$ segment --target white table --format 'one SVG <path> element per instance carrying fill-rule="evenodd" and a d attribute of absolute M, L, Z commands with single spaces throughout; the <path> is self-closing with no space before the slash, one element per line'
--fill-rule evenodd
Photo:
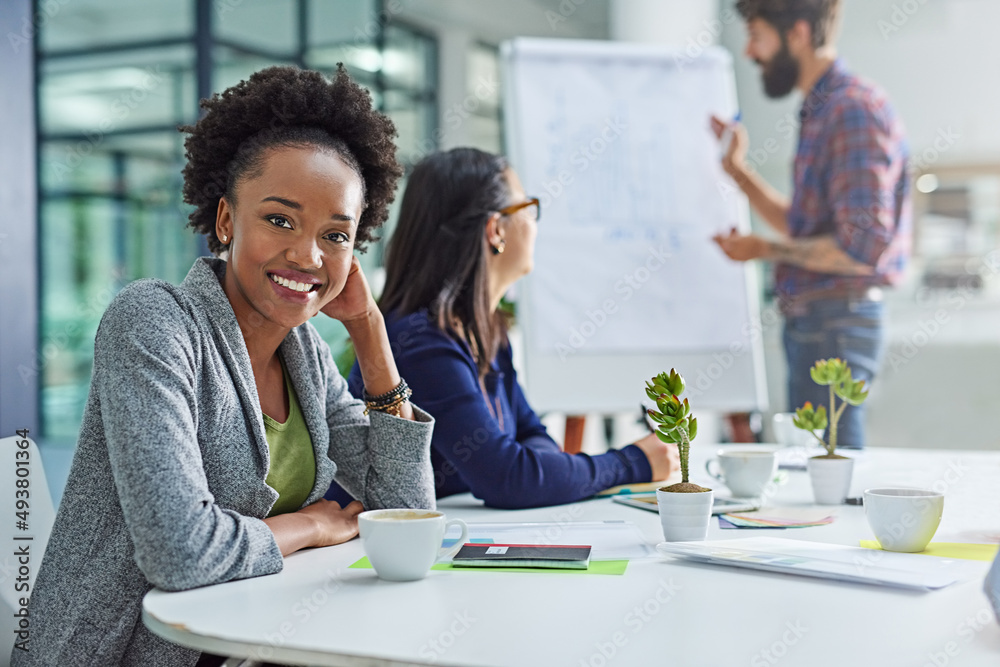
<path fill-rule="evenodd" d="M 472 666 L 739 665 L 936 665 L 1000 665 L 1000 629 L 982 591 L 982 578 L 933 592 L 921 593 L 659 559 L 631 562 L 623 576 L 433 571 L 422 581 L 401 584 L 379 581 L 371 570 L 346 569 L 363 555 L 359 541 L 290 555 L 282 573 L 177 593 L 151 591 L 144 600 L 144 623 L 157 634 L 187 647 L 230 655 L 309 665 L 372 665 L 433 664 Z M 852 494 L 879 485 L 946 487 L 946 510 L 935 541 L 979 541 L 1000 531 L 1000 453 L 885 449 L 864 452 L 856 465 Z M 490 511 L 466 494 L 439 503 L 449 515 L 471 521 L 565 521 L 623 519 L 637 523 L 652 544 L 662 539 L 657 515 L 602 500 L 525 511 Z M 781 531 L 720 530 L 713 518 L 709 540 L 767 535 L 851 545 L 872 537 L 860 507 L 843 506 L 833 525 Z M 806 472 L 793 471 L 772 504 L 800 505 L 812 502 Z M 702 457 L 716 448 L 695 446 Z M 692 470 L 701 470 L 701 460 L 692 462 Z"/>

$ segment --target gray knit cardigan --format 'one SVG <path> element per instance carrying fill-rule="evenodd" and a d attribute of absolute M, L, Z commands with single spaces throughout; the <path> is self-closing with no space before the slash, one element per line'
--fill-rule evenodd
<path fill-rule="evenodd" d="M 141 601 L 152 587 L 173 591 L 280 572 L 283 560 L 270 529 L 263 523 L 278 494 L 264 482 L 269 466 L 269 454 L 255 382 L 243 336 L 221 284 L 226 265 L 221 259 L 199 258 L 180 287 L 156 280 L 139 280 L 125 287 L 108 308 L 97 331 L 92 381 L 74 461 L 30 603 L 31 632 L 28 652 L 13 649 L 12 665 L 195 665 L 199 652 L 178 647 L 152 634 L 141 622 Z M 352 398 L 325 342 L 308 322 L 292 330 L 279 347 L 315 448 L 316 480 L 306 505 L 321 498 L 334 478 L 368 508 L 436 506 L 429 455 L 433 419 L 416 408 L 417 422 L 376 412 L 364 417 L 362 403 Z"/>

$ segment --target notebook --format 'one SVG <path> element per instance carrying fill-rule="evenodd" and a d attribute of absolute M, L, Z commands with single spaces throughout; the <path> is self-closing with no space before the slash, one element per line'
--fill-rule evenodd
<path fill-rule="evenodd" d="M 588 569 L 592 546 L 582 545 L 478 544 L 466 542 L 454 557 L 452 563 L 452 567 L 527 567 L 573 569 Z"/>

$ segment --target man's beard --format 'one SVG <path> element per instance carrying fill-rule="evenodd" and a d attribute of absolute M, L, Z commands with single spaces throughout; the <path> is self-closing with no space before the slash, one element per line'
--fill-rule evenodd
<path fill-rule="evenodd" d="M 783 39 L 781 49 L 766 63 L 758 62 L 762 67 L 762 79 L 766 96 L 773 99 L 783 98 L 793 90 L 799 79 L 800 69 L 799 63 L 790 54 L 786 40 Z"/>

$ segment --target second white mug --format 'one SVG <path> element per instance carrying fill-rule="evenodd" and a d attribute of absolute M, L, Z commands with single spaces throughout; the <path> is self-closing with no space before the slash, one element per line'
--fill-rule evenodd
<path fill-rule="evenodd" d="M 734 497 L 759 497 L 763 495 L 769 483 L 773 480 L 777 470 L 777 460 L 775 452 L 743 450 L 719 450 L 716 458 L 710 460 L 705 464 L 708 474 L 724 483 L 730 490 Z M 713 463 L 717 466 L 718 470 L 713 471 Z"/>
<path fill-rule="evenodd" d="M 864 491 L 864 507 L 868 522 L 880 545 L 884 550 L 902 552 L 919 552 L 924 550 L 938 528 L 943 512 L 944 498 L 943 494 L 930 490 L 903 488 L 875 488 Z"/>

